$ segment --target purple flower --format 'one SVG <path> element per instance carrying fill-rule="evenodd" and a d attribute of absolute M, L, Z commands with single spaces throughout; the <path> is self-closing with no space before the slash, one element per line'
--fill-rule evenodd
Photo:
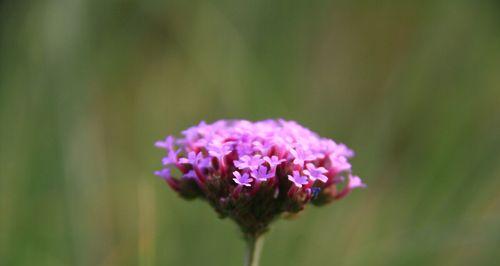
<path fill-rule="evenodd" d="M 197 153 L 193 152 L 189 152 L 187 158 L 180 158 L 178 161 L 183 164 L 192 164 L 193 166 L 197 166 L 199 161 L 203 159 L 203 155 L 201 152 Z"/>
<path fill-rule="evenodd" d="M 305 161 L 311 161 L 316 159 L 316 157 L 312 154 L 302 149 L 292 148 L 290 151 L 294 158 L 293 163 L 302 167 L 303 166 Z"/>
<path fill-rule="evenodd" d="M 233 178 L 234 182 L 238 184 L 238 185 L 250 187 L 252 185 L 250 184 L 253 180 L 253 179 L 248 177 L 250 176 L 246 173 L 245 172 L 242 176 L 238 171 L 234 171 L 233 174 L 235 177 L 236 178 Z"/>
<path fill-rule="evenodd" d="M 173 136 L 167 136 L 164 141 L 157 141 L 155 144 L 156 147 L 161 148 L 172 150 L 174 145 L 174 142 L 175 140 Z"/>
<path fill-rule="evenodd" d="M 170 169 L 166 168 L 168 169 L 163 169 L 159 171 L 155 171 L 155 173 L 154 174 L 160 177 L 165 180 L 171 178 Z"/>
<path fill-rule="evenodd" d="M 350 149 L 344 144 L 341 143 L 337 145 L 337 150 L 334 152 L 337 154 L 345 157 L 350 158 L 354 156 L 354 152 Z"/>
<path fill-rule="evenodd" d="M 265 181 L 270 178 L 274 177 L 275 173 L 274 173 L 271 171 L 268 172 L 268 170 L 265 166 L 261 165 L 262 166 L 259 166 L 258 170 L 255 170 L 251 172 L 251 176 L 255 178 L 258 181 Z"/>
<path fill-rule="evenodd" d="M 279 157 L 274 155 L 270 157 L 266 156 L 263 159 L 270 165 L 271 169 L 274 169 L 283 162 L 287 161 L 284 159 L 279 159 L 277 158 Z"/>
<path fill-rule="evenodd" d="M 346 157 L 342 156 L 339 156 L 335 154 L 330 154 L 329 157 L 329 161 L 330 159 L 331 166 L 335 171 L 340 172 L 346 171 L 351 169 L 351 165 L 348 161 Z"/>
<path fill-rule="evenodd" d="M 207 147 L 209 155 L 213 156 L 217 158 L 218 158 L 221 162 L 223 158 L 232 151 L 229 145 L 228 145 L 224 143 L 212 143 Z"/>
<path fill-rule="evenodd" d="M 252 142 L 253 148 L 253 150 L 257 152 L 260 152 L 261 154 L 265 154 L 272 148 L 274 144 L 271 142 L 254 141 Z"/>
<path fill-rule="evenodd" d="M 172 149 L 173 150 L 169 150 L 167 157 L 164 157 L 162 160 L 163 165 L 167 166 L 170 165 L 176 164 L 178 161 L 177 156 L 180 151 L 181 150 L 175 151 Z"/>
<path fill-rule="evenodd" d="M 363 183 L 361 179 L 357 176 L 349 175 L 348 178 L 348 185 L 349 189 L 352 189 L 360 187 L 366 187 L 366 184 Z"/>
<path fill-rule="evenodd" d="M 308 184 L 308 180 L 306 176 L 304 176 L 300 175 L 299 171 L 293 171 L 293 177 L 292 175 L 288 175 L 288 180 L 292 181 L 296 187 L 302 187 L 302 185 Z"/>
<path fill-rule="evenodd" d="M 261 157 L 260 155 L 254 155 L 253 157 L 247 156 L 249 155 L 245 155 L 240 158 L 240 160 L 234 161 L 234 165 L 241 170 L 248 169 L 252 171 L 257 170 L 262 163 L 264 163 L 264 161 Z"/>
<path fill-rule="evenodd" d="M 197 176 L 194 170 L 191 170 L 189 171 L 185 174 L 182 176 L 185 178 L 189 178 L 187 179 L 192 178 L 197 178 Z"/>
<path fill-rule="evenodd" d="M 319 180 L 323 182 L 324 183 L 326 183 L 328 179 L 328 177 L 323 175 L 329 171 L 326 168 L 322 167 L 315 167 L 314 164 L 310 163 L 307 163 L 306 165 L 307 169 L 303 171 L 312 181 Z"/>
<path fill-rule="evenodd" d="M 239 156 L 247 155 L 251 155 L 254 151 L 251 144 L 247 142 L 242 142 L 237 145 L 236 150 Z"/>
<path fill-rule="evenodd" d="M 206 125 L 205 121 L 201 121 L 198 126 L 194 126 L 182 131 L 182 133 L 186 138 L 187 139 L 194 139 L 200 135 L 200 133 Z"/>
<path fill-rule="evenodd" d="M 167 156 L 162 159 L 163 169 L 154 173 L 164 179 L 168 185 L 186 199 L 200 198 L 208 202 L 223 217 L 231 217 L 247 235 L 257 235 L 267 230 L 269 223 L 285 212 L 296 213 L 302 210 L 310 203 L 320 206 L 347 196 L 353 189 L 366 186 L 358 176 L 353 175 L 349 158 L 355 154 L 345 145 L 323 137 L 293 121 L 287 121 L 279 119 L 253 122 L 245 120 L 221 120 L 210 124 L 202 122 L 182 132 L 182 136 L 177 139 L 170 135 L 154 145 L 167 151 Z M 174 178 L 175 173 L 180 173 Z"/>
<path fill-rule="evenodd" d="M 205 157 L 207 158 L 202 158 L 202 159 L 198 161 L 198 167 L 201 168 L 207 168 L 211 167 L 211 157 Z"/>

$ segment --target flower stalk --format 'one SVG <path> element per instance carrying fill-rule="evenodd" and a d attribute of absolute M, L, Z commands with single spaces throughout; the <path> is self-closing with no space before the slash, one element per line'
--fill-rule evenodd
<path fill-rule="evenodd" d="M 264 241 L 264 239 L 263 235 L 254 235 L 250 236 L 247 236 L 246 241 L 247 244 L 247 248 L 245 257 L 244 266 L 259 266 L 262 249 Z"/>

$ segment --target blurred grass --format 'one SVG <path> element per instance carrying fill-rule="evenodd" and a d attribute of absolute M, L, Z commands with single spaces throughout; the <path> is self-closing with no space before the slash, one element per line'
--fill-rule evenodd
<path fill-rule="evenodd" d="M 500 258 L 497 251 L 500 241 L 500 178 L 500 58 L 499 5 L 494 1 L 376 1 L 313 1 L 142 1 L 48 0 L 40 1 L 1 1 L 0 9 L 0 265 L 240 265 L 244 246 L 232 222 L 220 219 L 202 202 L 183 202 L 151 173 L 158 168 L 161 154 L 151 143 L 167 134 L 175 133 L 203 119 L 235 118 L 260 119 L 274 117 L 294 119 L 325 136 L 345 142 L 358 152 L 353 165 L 370 187 L 330 207 L 307 209 L 298 220 L 277 222 L 266 240 L 262 265 L 494 265 Z"/>

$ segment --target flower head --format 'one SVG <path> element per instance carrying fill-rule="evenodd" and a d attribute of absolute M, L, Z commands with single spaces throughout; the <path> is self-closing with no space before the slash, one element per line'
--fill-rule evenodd
<path fill-rule="evenodd" d="M 165 168 L 154 173 L 161 177 L 184 198 L 202 198 L 208 201 L 222 217 L 229 217 L 238 223 L 243 232 L 250 234 L 259 234 L 267 230 L 269 223 L 284 212 L 299 212 L 309 203 L 321 205 L 344 197 L 356 188 L 365 187 L 360 178 L 351 174 L 351 166 L 349 160 L 354 154 L 347 146 L 319 136 L 315 133 L 293 121 L 277 120 L 268 120 L 253 122 L 242 120 L 221 120 L 211 124 L 203 122 L 182 132 L 183 137 L 177 139 L 171 136 L 155 143 L 156 147 L 166 150 L 167 156 L 161 160 Z M 177 168 L 180 173 L 178 178 L 172 176 L 171 168 Z"/>

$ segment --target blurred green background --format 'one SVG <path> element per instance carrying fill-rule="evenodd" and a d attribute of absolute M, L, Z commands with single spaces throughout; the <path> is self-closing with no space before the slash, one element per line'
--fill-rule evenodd
<path fill-rule="evenodd" d="M 358 153 L 353 162 L 355 170 L 370 187 L 324 208 L 309 207 L 297 220 L 276 222 L 266 240 L 262 265 L 494 265 L 500 261 L 500 62 L 500 4 L 496 1 L 266 1 L 42 0 L 38 1 L 0 1 L 0 265 L 241 265 L 245 247 L 237 229 L 229 220 L 219 220 L 211 209 L 202 201 L 188 202 L 181 200 L 151 172 L 158 169 L 163 152 L 153 147 L 153 142 L 199 122 L 227 118 L 261 119 L 279 117 L 296 120 L 320 134 L 346 143 Z"/>

